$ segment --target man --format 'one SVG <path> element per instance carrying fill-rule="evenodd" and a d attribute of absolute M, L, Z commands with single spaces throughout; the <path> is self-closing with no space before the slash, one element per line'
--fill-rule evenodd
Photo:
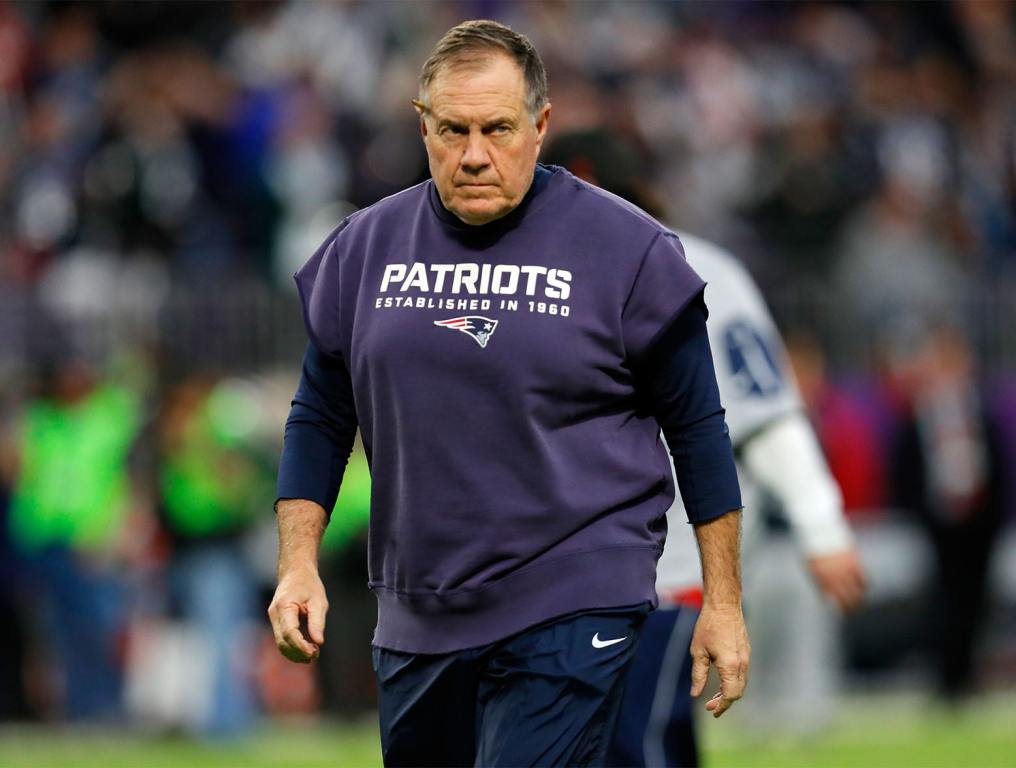
<path fill-rule="evenodd" d="M 659 429 L 666 434 L 702 556 L 705 595 L 693 642 L 695 695 L 702 693 L 710 663 L 720 672 L 720 690 L 705 706 L 718 717 L 743 693 L 750 653 L 741 609 L 738 558 L 740 494 L 708 349 L 701 281 L 684 260 L 679 240 L 639 210 L 563 171 L 535 163 L 551 117 L 543 65 L 528 39 L 495 22 L 475 21 L 456 26 L 440 40 L 422 71 L 417 112 L 433 178 L 347 218 L 297 275 L 311 342 L 287 427 L 278 487 L 279 586 L 269 611 L 279 648 L 292 661 L 311 661 L 323 642 L 327 602 L 316 568 L 316 551 L 358 425 L 370 461 L 373 481 L 368 582 L 379 600 L 373 657 L 378 680 L 382 751 L 386 765 L 601 765 L 628 666 L 646 614 L 655 604 L 654 576 L 673 490 Z"/>
<path fill-rule="evenodd" d="M 708 284 L 710 315 L 707 325 L 719 387 L 740 469 L 741 484 L 749 512 L 745 525 L 745 543 L 762 538 L 758 491 L 764 490 L 778 501 L 818 588 L 842 612 L 856 608 L 864 592 L 864 577 L 843 510 L 840 493 L 828 469 L 804 411 L 775 323 L 749 273 L 733 256 L 708 242 L 681 232 L 688 262 Z M 670 529 L 656 578 L 661 608 L 649 617 L 632 667 L 609 757 L 610 765 L 695 766 L 699 762 L 688 690 L 692 659 L 687 651 L 701 599 L 701 577 L 693 536 L 680 523 L 686 516 L 679 496 L 668 514 Z M 560 136 L 548 150 L 547 160 L 576 170 L 583 178 L 618 193 L 656 215 L 660 213 L 638 170 L 638 156 L 621 141 L 597 129 Z M 751 547 L 747 545 L 744 558 L 750 562 Z"/>
<path fill-rule="evenodd" d="M 972 343 L 960 329 L 937 317 L 933 322 L 914 317 L 892 347 L 892 371 L 900 391 L 908 394 L 906 409 L 891 444 L 894 506 L 915 513 L 933 548 L 935 570 L 927 620 L 927 648 L 931 651 L 938 696 L 952 707 L 976 693 L 978 643 L 988 616 L 992 554 L 1004 526 L 1008 478 L 1003 444 L 978 380 Z"/>

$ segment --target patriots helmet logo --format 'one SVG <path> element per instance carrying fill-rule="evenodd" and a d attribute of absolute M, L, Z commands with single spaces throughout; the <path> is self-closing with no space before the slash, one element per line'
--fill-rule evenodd
<path fill-rule="evenodd" d="M 480 316 L 464 316 L 445 320 L 434 321 L 434 325 L 460 331 L 469 335 L 479 344 L 481 348 L 485 348 L 499 321 Z"/>

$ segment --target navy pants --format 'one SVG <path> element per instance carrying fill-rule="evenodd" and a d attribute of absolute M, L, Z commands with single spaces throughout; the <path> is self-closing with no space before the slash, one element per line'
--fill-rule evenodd
<path fill-rule="evenodd" d="M 694 607 L 659 609 L 650 615 L 645 623 L 642 637 L 630 669 L 619 716 L 608 754 L 607 764 L 613 766 L 652 766 L 656 768 L 693 768 L 699 764 L 692 717 L 690 644 L 698 612 Z"/>
<path fill-rule="evenodd" d="M 440 655 L 408 654 L 374 647 L 373 656 L 378 682 L 382 754 L 386 766 L 602 766 L 621 699 L 625 677 L 650 606 L 646 605 L 584 612 L 563 617 L 486 646 Z"/>

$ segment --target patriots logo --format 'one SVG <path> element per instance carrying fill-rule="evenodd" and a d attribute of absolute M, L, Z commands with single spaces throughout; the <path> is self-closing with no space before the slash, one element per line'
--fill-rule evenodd
<path fill-rule="evenodd" d="M 465 316 L 439 321 L 433 321 L 435 325 L 460 331 L 469 335 L 479 344 L 481 348 L 485 348 L 499 321 L 480 316 Z"/>

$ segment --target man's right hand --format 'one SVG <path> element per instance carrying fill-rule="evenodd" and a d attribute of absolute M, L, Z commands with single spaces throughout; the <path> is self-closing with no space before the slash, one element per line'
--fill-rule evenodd
<path fill-rule="evenodd" d="M 307 565 L 291 569 L 280 576 L 280 580 L 268 612 L 277 646 L 285 658 L 298 663 L 308 663 L 317 657 L 324 642 L 325 623 L 328 606 L 325 590 L 315 566 Z M 306 633 L 301 626 L 301 621 L 306 618 Z"/>
<path fill-rule="evenodd" d="M 277 646 L 282 654 L 289 660 L 300 663 L 308 663 L 318 656 L 324 641 L 325 619 L 328 607 L 325 590 L 318 573 L 317 553 L 327 520 L 325 510 L 315 502 L 298 499 L 287 499 L 278 501 L 276 508 L 280 539 L 278 575 L 279 583 L 268 611 Z M 300 625 L 304 618 L 306 622 L 306 631 Z"/>

